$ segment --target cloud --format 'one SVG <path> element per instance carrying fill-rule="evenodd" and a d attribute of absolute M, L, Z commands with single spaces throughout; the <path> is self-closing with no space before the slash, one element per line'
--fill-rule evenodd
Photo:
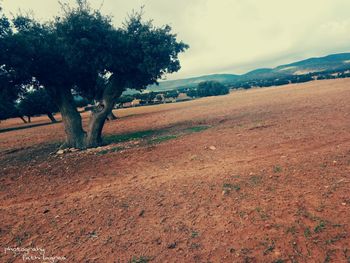
<path fill-rule="evenodd" d="M 262 66 L 268 67 L 312 56 L 320 56 L 332 53 L 349 51 L 350 35 L 350 19 L 348 15 L 350 8 L 350 1 L 346 0 L 250 0 L 179 0 L 175 1 L 165 0 L 104 0 L 102 11 L 107 14 L 113 14 L 115 25 L 120 25 L 128 12 L 145 4 L 146 17 L 152 18 L 157 25 L 170 24 L 180 39 L 189 44 L 191 48 L 186 53 L 181 55 L 182 68 L 180 72 L 169 76 L 169 79 L 221 72 L 232 73 L 239 73 Z M 4 9 L 14 12 L 20 7 L 24 10 L 32 9 L 40 18 L 45 19 L 58 13 L 59 7 L 56 0 L 3 0 Z M 103 1 L 92 1 L 94 7 L 99 7 Z"/>

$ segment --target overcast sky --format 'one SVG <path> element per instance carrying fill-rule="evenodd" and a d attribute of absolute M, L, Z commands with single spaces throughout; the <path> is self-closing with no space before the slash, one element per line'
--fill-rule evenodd
<path fill-rule="evenodd" d="M 92 6 L 97 7 L 102 6 L 102 12 L 114 16 L 114 25 L 119 26 L 131 9 L 138 9 L 145 4 L 146 18 L 152 18 L 156 25 L 170 24 L 178 35 L 179 38 L 191 46 L 181 57 L 182 68 L 179 72 L 168 77 L 168 79 L 181 78 L 214 73 L 242 73 L 260 67 L 271 67 L 310 57 L 350 51 L 350 0 L 103 0 L 91 0 Z M 39 19 L 46 20 L 59 13 L 60 7 L 57 0 L 1 0 L 6 13 L 17 13 L 19 9 L 23 12 L 32 10 Z M 67 3 L 74 3 L 74 0 L 61 0 Z"/>

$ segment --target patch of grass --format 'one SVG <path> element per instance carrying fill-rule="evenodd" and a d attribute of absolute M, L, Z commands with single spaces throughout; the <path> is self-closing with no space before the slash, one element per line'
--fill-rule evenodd
<path fill-rule="evenodd" d="M 258 176 L 254 175 L 250 177 L 249 180 L 252 186 L 256 186 L 260 184 L 262 180 L 262 176 Z"/>
<path fill-rule="evenodd" d="M 273 240 L 272 242 L 263 253 L 265 255 L 266 255 L 271 252 L 275 249 L 275 244 Z"/>
<path fill-rule="evenodd" d="M 199 249 L 200 248 L 200 244 L 196 243 L 192 243 L 191 246 L 192 249 Z"/>
<path fill-rule="evenodd" d="M 316 221 L 321 221 L 326 222 L 323 220 L 319 217 L 314 215 L 306 210 L 306 208 L 302 207 L 300 208 L 298 208 L 297 215 L 302 216 L 311 220 Z"/>
<path fill-rule="evenodd" d="M 195 126 L 185 129 L 185 132 L 191 133 L 195 133 L 203 131 L 208 129 L 209 128 L 211 127 L 209 126 Z"/>
<path fill-rule="evenodd" d="M 332 244 L 338 241 L 347 237 L 346 233 L 342 233 L 337 235 L 333 238 L 328 240 L 327 239 L 325 243 L 328 244 Z"/>
<path fill-rule="evenodd" d="M 199 236 L 199 232 L 195 231 L 192 231 L 191 236 L 193 238 L 195 238 Z"/>
<path fill-rule="evenodd" d="M 26 232 L 25 232 L 21 235 L 19 235 L 15 236 L 15 239 L 18 246 L 21 246 L 23 242 L 24 241 L 31 236 L 30 235 L 30 234 Z"/>
<path fill-rule="evenodd" d="M 331 254 L 334 252 L 329 250 L 326 252 L 326 256 L 324 262 L 325 263 L 330 263 L 331 261 Z"/>
<path fill-rule="evenodd" d="M 274 173 L 278 173 L 282 172 L 282 167 L 278 165 L 276 165 L 275 167 L 274 165 L 273 171 Z"/>
<path fill-rule="evenodd" d="M 130 263 L 148 263 L 150 259 L 147 257 L 142 256 L 138 258 L 134 257 L 129 261 L 127 262 Z"/>
<path fill-rule="evenodd" d="M 150 138 L 149 144 L 150 143 L 160 143 L 169 140 L 174 139 L 181 135 L 200 132 L 210 128 L 210 126 L 194 126 L 185 129 L 179 132 L 181 134 L 179 135 L 171 134 L 165 135 L 170 132 L 166 129 L 160 130 L 148 130 L 140 131 L 129 133 L 112 135 L 108 135 L 104 137 L 104 144 L 109 144 L 125 142 L 135 140 L 139 140 L 143 139 Z M 102 151 L 101 155 L 102 154 L 105 154 L 109 152 Z M 156 138 L 151 138 L 154 137 Z"/>
<path fill-rule="evenodd" d="M 139 131 L 131 133 L 121 134 L 115 135 L 111 135 L 107 136 L 104 138 L 104 142 L 107 144 L 124 142 L 139 139 L 141 139 L 155 135 L 157 132 L 158 131 L 150 130 L 146 130 L 144 131 Z"/>
<path fill-rule="evenodd" d="M 321 232 L 325 229 L 326 225 L 327 224 L 323 221 L 320 221 L 318 225 L 314 228 L 314 232 L 316 233 L 320 233 Z"/>
<path fill-rule="evenodd" d="M 307 239 L 308 238 L 310 237 L 312 233 L 311 234 L 311 230 L 308 226 L 307 229 L 306 227 L 304 231 L 304 235 Z"/>
<path fill-rule="evenodd" d="M 120 151 L 124 149 L 123 147 L 114 147 L 110 149 L 103 150 L 97 153 L 97 154 L 102 155 L 114 152 L 116 152 Z"/>
<path fill-rule="evenodd" d="M 179 136 L 175 135 L 164 135 L 166 136 L 161 136 L 153 139 L 148 142 L 151 143 L 162 143 L 162 142 L 170 140 L 175 139 Z"/>

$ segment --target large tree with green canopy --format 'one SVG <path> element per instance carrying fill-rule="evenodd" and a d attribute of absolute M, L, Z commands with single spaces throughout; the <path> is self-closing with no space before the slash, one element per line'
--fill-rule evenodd
<path fill-rule="evenodd" d="M 6 51 L 1 51 L 0 62 L 7 70 L 16 72 L 20 77 L 22 86 L 34 81 L 40 84 L 54 100 L 61 112 L 66 134 L 65 147 L 85 148 L 99 146 L 102 141 L 102 131 L 106 118 L 113 108 L 115 101 L 127 88 L 141 90 L 155 83 L 166 74 L 175 72 L 180 69 L 178 54 L 189 47 L 182 42 L 177 40 L 177 35 L 173 34 L 170 26 L 157 27 L 153 25 L 151 21 L 143 21 L 141 12 L 134 12 L 128 17 L 121 27 L 117 28 L 112 24 L 111 17 L 102 15 L 99 10 L 91 9 L 87 1 L 79 0 L 76 7 L 64 6 L 62 15 L 47 23 L 41 23 L 33 18 L 25 16 L 17 16 L 7 27 L 9 31 L 1 36 L 2 45 L 6 46 Z M 87 130 L 83 129 L 82 120 L 74 102 L 72 92 L 86 98 L 97 102 L 96 106 L 92 112 L 89 121 Z"/>

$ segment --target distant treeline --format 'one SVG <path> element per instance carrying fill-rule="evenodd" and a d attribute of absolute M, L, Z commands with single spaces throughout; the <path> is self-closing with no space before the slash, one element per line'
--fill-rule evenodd
<path fill-rule="evenodd" d="M 124 95 L 117 99 L 116 104 L 122 105 L 126 103 L 132 102 L 134 100 L 140 100 L 139 105 L 144 105 L 162 103 L 180 101 L 197 98 L 203 97 L 224 95 L 229 93 L 230 89 L 228 86 L 224 85 L 219 82 L 215 81 L 205 81 L 200 83 L 195 87 L 185 87 L 172 90 L 155 92 L 148 92 L 138 93 L 131 95 Z"/>
<path fill-rule="evenodd" d="M 254 87 L 265 87 L 285 85 L 295 83 L 302 83 L 314 80 L 332 79 L 341 78 L 346 78 L 350 77 L 350 70 L 342 71 L 342 72 L 331 70 L 333 71 L 329 71 L 310 73 L 302 75 L 291 75 L 274 77 L 266 78 L 248 79 L 250 80 L 244 81 L 234 82 L 226 84 L 233 89 L 240 89 L 238 88 L 248 89 Z"/>

